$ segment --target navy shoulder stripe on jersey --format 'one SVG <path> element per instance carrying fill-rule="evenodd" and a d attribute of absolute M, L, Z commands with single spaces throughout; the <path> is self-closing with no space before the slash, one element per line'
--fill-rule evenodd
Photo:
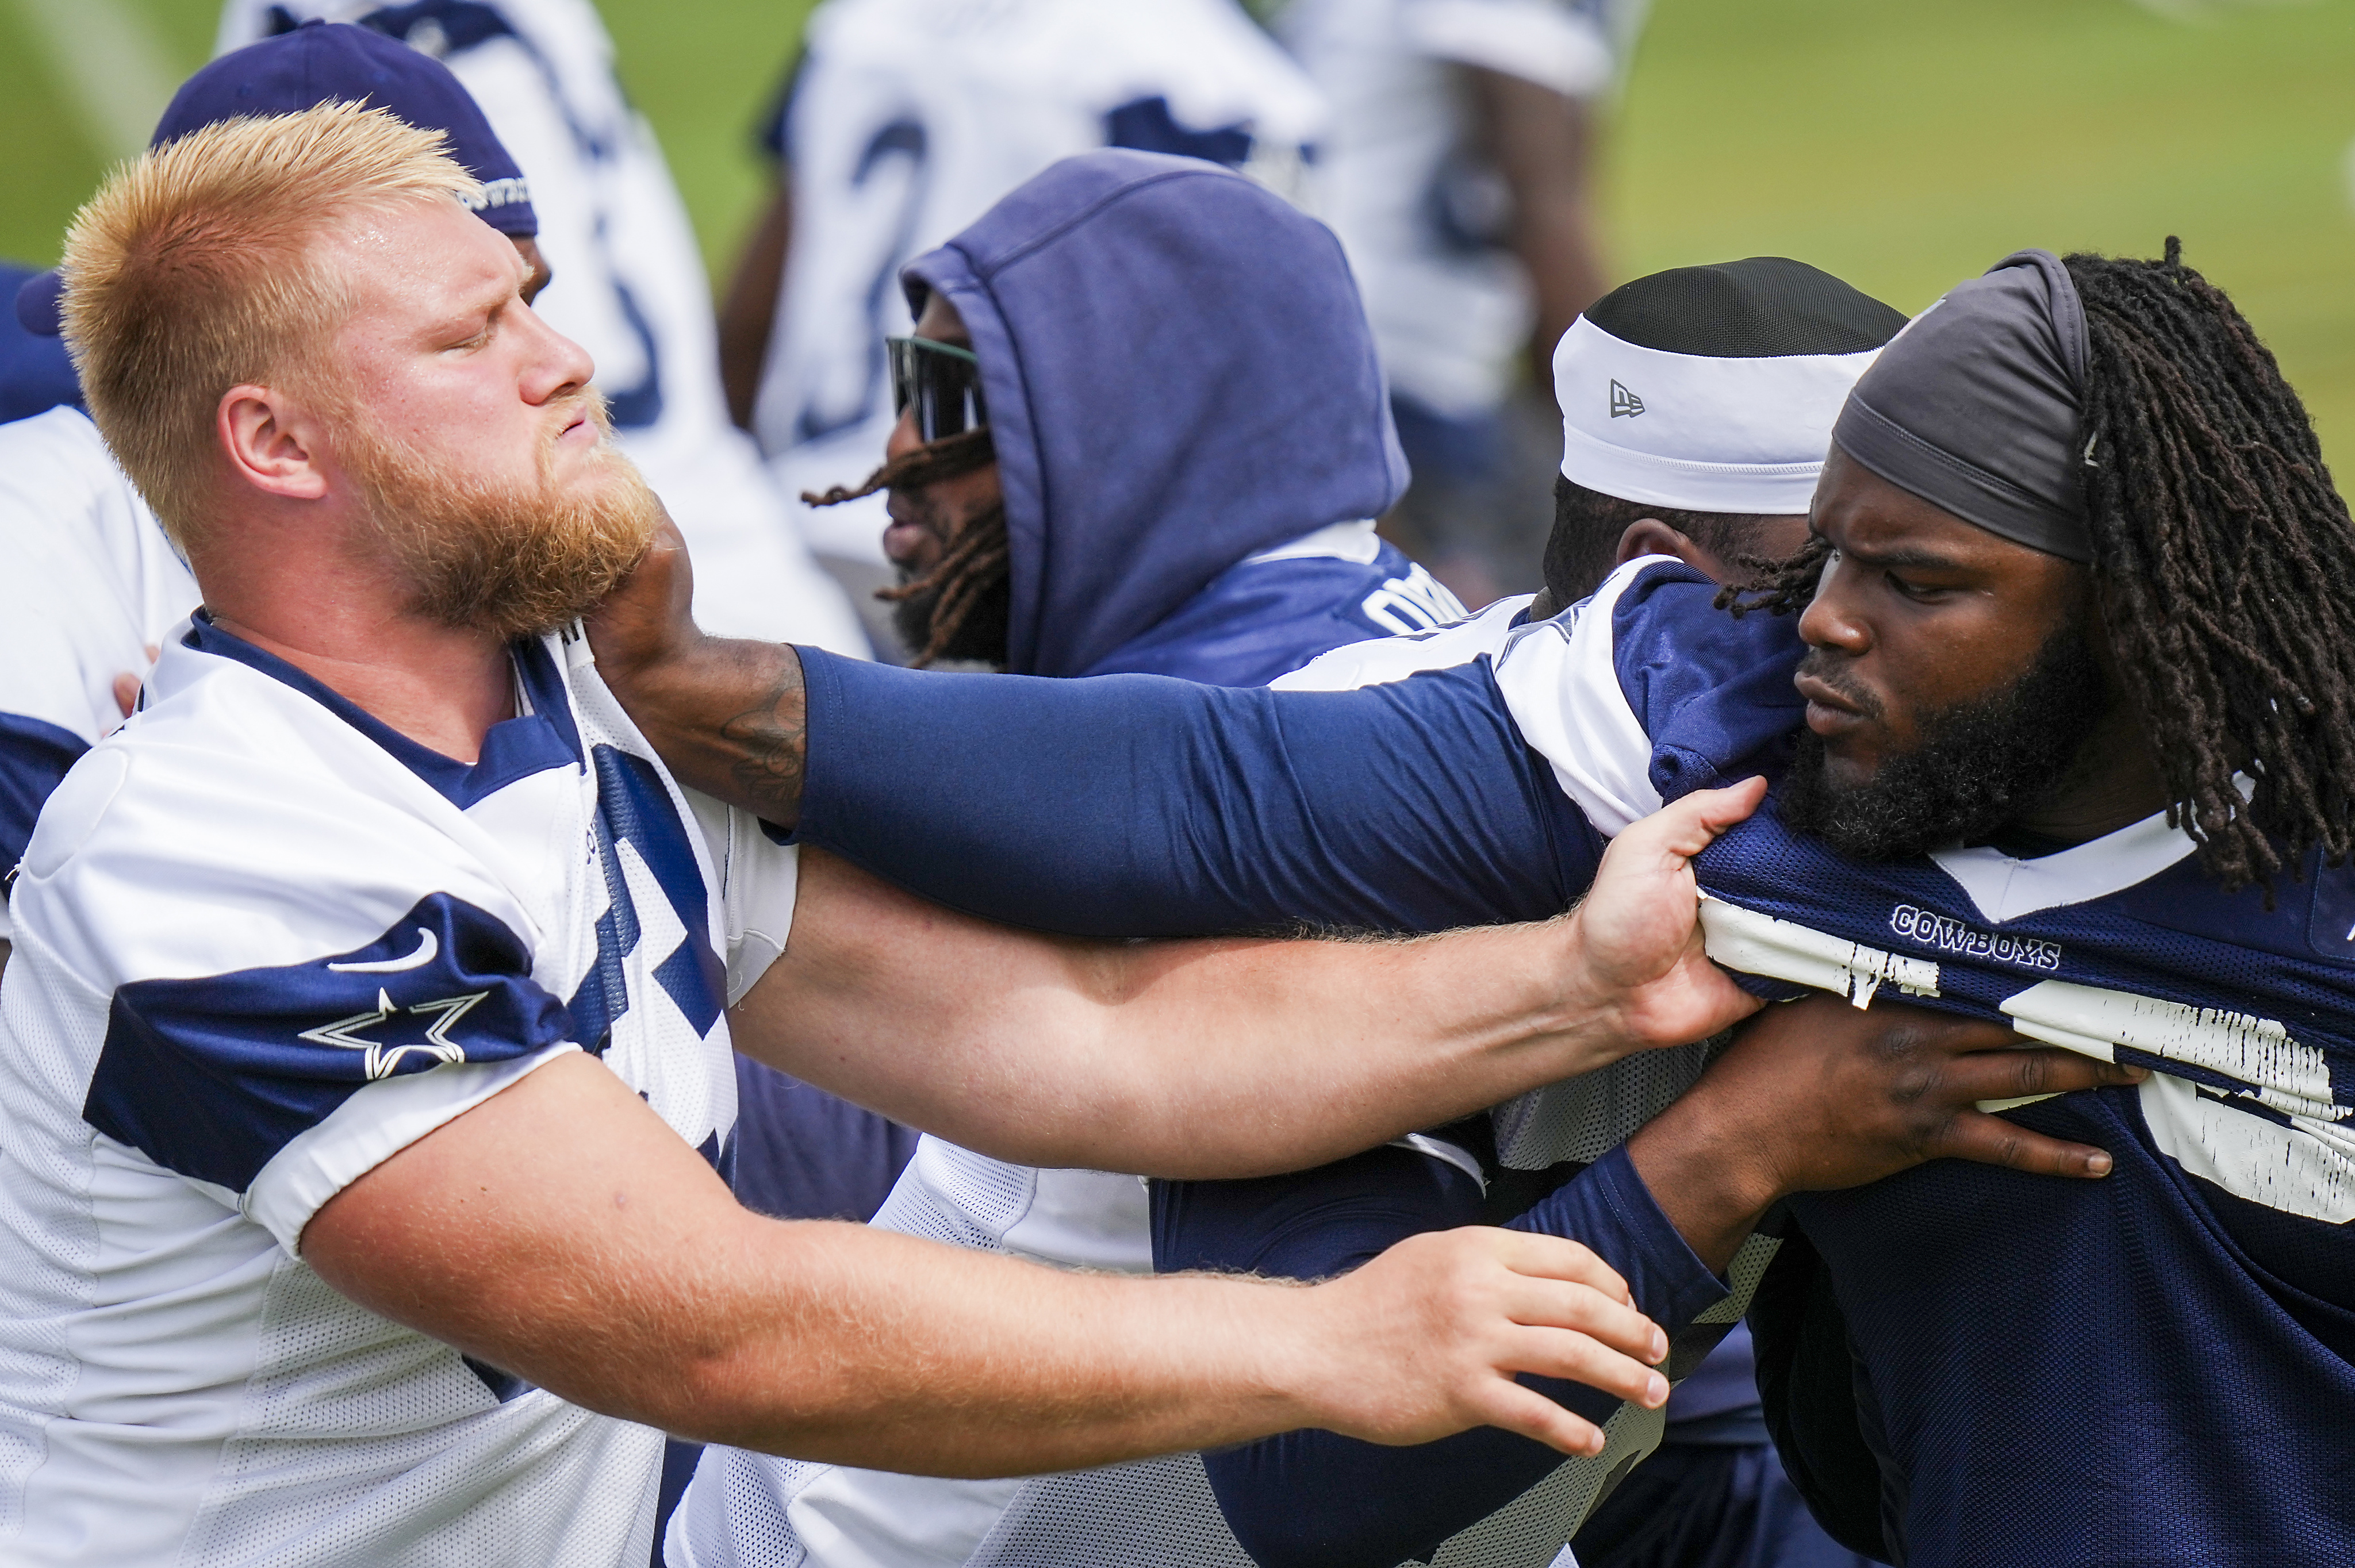
<path fill-rule="evenodd" d="M 631 890 L 625 855 L 646 868 L 684 931 L 670 952 L 655 966 L 655 979 L 698 1035 L 707 1034 L 724 1008 L 725 966 L 709 940 L 709 895 L 687 833 L 655 768 L 645 759 L 601 743 L 591 754 L 599 785 L 595 832 L 601 869 L 609 895 L 609 908 L 597 919 L 597 959 L 567 1003 L 579 1044 L 594 1054 L 602 1053 L 613 1024 L 630 1006 L 623 962 L 645 936 L 638 900 Z"/>
<path fill-rule="evenodd" d="M 428 896 L 363 948 L 305 963 L 187 979 L 135 981 L 117 988 L 82 1115 L 92 1128 L 185 1176 L 243 1192 L 272 1157 L 369 1083 L 462 1062 L 485 1063 L 519 1059 L 570 1039 L 570 1022 L 559 1001 L 530 979 L 531 958 L 523 942 L 501 921 L 464 900 L 439 892 Z"/>
<path fill-rule="evenodd" d="M 30 839 L 42 805 L 89 747 L 81 737 L 58 726 L 25 715 L 0 713 L 0 880 L 13 874 Z"/>

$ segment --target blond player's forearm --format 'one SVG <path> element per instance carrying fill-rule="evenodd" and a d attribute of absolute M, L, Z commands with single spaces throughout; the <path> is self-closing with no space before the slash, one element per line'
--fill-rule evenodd
<path fill-rule="evenodd" d="M 800 903 L 787 951 L 731 1015 L 739 1048 L 805 1079 L 967 1147 L 1023 1163 L 1189 1177 L 1232 1177 L 1314 1165 L 1489 1106 L 1533 1086 L 1594 1068 L 1632 1049 L 1606 997 L 1593 991 L 1574 918 L 1396 941 L 1284 942 L 1224 939 L 1135 945 L 1048 938 L 969 919 L 913 898 L 829 856 L 805 854 Z"/>
<path fill-rule="evenodd" d="M 850 1224 L 763 1220 L 739 1206 L 709 1166 L 600 1062 L 576 1053 L 551 1061 L 360 1178 L 321 1209 L 302 1235 L 303 1256 L 328 1284 L 357 1302 L 585 1407 L 684 1435 L 825 1461 L 945 1475 L 1007 1474 L 1090 1465 L 1318 1425 L 1380 1440 L 1415 1443 L 1491 1420 L 1567 1446 L 1593 1443 L 1593 1429 L 1510 1381 L 1517 1371 L 1570 1378 L 1656 1404 L 1667 1388 L 1645 1364 L 1666 1353 L 1666 1339 L 1629 1304 L 1625 1285 L 1583 1248 L 1554 1238 L 1476 1229 L 1416 1237 L 1346 1279 L 1307 1290 L 1237 1278 L 1135 1279 L 1068 1274 Z"/>
<path fill-rule="evenodd" d="M 1297 1289 L 1253 1281 L 1188 1277 L 1151 1280 L 1054 1273 L 1028 1264 L 853 1226 L 767 1224 L 759 1241 L 771 1277 L 767 1289 L 729 1281 L 747 1315 L 719 1342 L 638 1388 L 634 1417 L 696 1439 L 844 1464 L 949 1476 L 1006 1475 L 1075 1467 L 1233 1442 L 1320 1422 L 1324 1414 L 1303 1395 L 1305 1370 L 1321 1360 L 1311 1302 Z"/>

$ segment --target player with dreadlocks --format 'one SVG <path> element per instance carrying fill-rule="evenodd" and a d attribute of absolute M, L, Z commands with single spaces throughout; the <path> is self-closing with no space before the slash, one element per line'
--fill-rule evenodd
<path fill-rule="evenodd" d="M 1238 929 L 1281 919 L 1413 931 L 1557 909 L 1585 886 L 1600 843 L 1667 798 L 1763 770 L 1770 800 L 1695 861 L 1710 954 L 1764 995 L 1803 997 L 1826 1054 L 1818 1071 L 1745 1034 L 1662 1113 L 1580 1175 L 1497 1170 L 1476 1126 L 1440 1129 L 1534 1229 L 1594 1181 L 1665 1217 L 1674 1245 L 1612 1260 L 1673 1339 L 1740 1294 L 1773 1253 L 1753 1314 L 1771 1422 L 1790 1472 L 1843 1541 L 1908 1568 L 2255 1564 L 2355 1560 L 2355 906 L 2350 844 L 2350 525 L 2295 396 L 2224 296 L 2181 265 L 2023 252 L 1951 291 L 1881 352 L 1842 408 L 1809 517 L 1816 544 L 1745 601 L 1796 613 L 1727 615 L 1713 585 L 1678 561 L 1631 561 L 1588 600 L 1471 661 L 1354 692 L 1231 693 L 1156 682 L 955 683 L 833 661 L 602 649 L 656 738 L 701 783 L 898 882 L 955 906 L 1038 927 L 1116 936 Z M 1220 1457 L 1220 1500 L 1260 1562 L 1388 1564 L 1561 1472 L 1487 1437 L 1396 1454 L 1307 1433 Z M 1841 1062 L 1863 1028 L 1926 1087 L 1966 1069 L 1912 1036 L 1923 1008 L 2010 1031 L 2147 1075 L 1941 1119 L 1899 1175 L 1828 1153 L 1865 1111 Z M 1189 1207 L 1334 1234 L 1333 1256 L 1286 1267 L 1330 1274 L 1401 1234 L 1496 1218 L 1477 1187 L 1336 1185 L 1335 1166 L 1232 1206 L 1202 1183 Z M 1288 1236 L 1177 1216 L 1159 1255 L 1246 1268 Z M 2041 1149 L 2032 1174 L 1934 1155 L 2005 1145 Z M 1577 1081 L 1496 1113 L 1498 1141 L 1520 1120 L 1586 1093 Z M 1641 1456 L 1640 1420 L 1623 1409 L 1603 1463 Z M 786 781 L 769 752 L 805 736 L 816 765 Z"/>
<path fill-rule="evenodd" d="M 2165 790 L 2169 817 L 2199 842 L 2202 862 L 2228 889 L 2275 877 L 2288 858 L 2318 846 L 2335 865 L 2355 846 L 2355 530 L 2326 470 L 2310 420 L 2268 351 L 2223 292 L 2182 263 L 2177 238 L 2158 262 L 2073 254 L 2062 263 L 2083 305 L 2090 357 L 2077 428 L 2092 607 L 2105 631 L 2116 691 L 2135 715 Z M 1979 745 L 1959 736 L 1906 769 L 1923 821 L 1968 834 L 2008 820 L 2023 803 Z M 2111 687 L 2078 627 L 2038 675 L 2045 730 L 2064 737 L 2086 704 L 2103 702 Z M 1721 605 L 1790 613 L 1807 609 L 1834 549 L 1820 533 L 1751 591 L 1721 595 Z M 1831 797 L 1809 788 L 1802 811 L 1861 851 L 1898 847 L 1920 830 L 1892 820 L 1891 799 L 1832 809 Z M 1793 784 L 1811 786 L 1823 773 L 1801 768 Z"/>

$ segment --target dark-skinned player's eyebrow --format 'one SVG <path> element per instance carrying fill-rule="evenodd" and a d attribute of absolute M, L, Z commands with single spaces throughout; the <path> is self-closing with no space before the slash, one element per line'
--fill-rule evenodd
<path fill-rule="evenodd" d="M 1834 546 L 1847 557 L 1857 564 L 1876 568 L 1935 572 L 1951 572 L 1967 569 L 1967 564 L 1920 546 L 1900 546 L 1877 549 Z"/>

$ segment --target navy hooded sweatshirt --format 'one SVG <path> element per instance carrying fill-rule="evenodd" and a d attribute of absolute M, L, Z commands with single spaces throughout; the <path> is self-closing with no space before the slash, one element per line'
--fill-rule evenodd
<path fill-rule="evenodd" d="M 1066 159 L 1024 185 L 949 243 L 911 262 L 902 278 L 913 313 L 936 288 L 958 308 L 980 358 L 1007 510 L 1013 583 L 1009 668 L 1032 674 L 1160 673 L 1230 687 L 1263 684 L 1338 645 L 1427 627 L 1462 613 L 1452 597 L 1365 523 L 1393 503 L 1406 480 L 1371 340 L 1351 274 L 1331 233 L 1251 180 L 1194 159 L 1111 149 Z M 915 1149 L 912 1133 L 741 1056 L 735 1191 L 750 1207 L 786 1217 L 871 1217 Z"/>
<path fill-rule="evenodd" d="M 1262 685 L 1334 646 L 1444 623 L 1462 612 L 1444 588 L 1370 530 L 1408 481 L 1372 340 L 1350 269 L 1332 232 L 1245 176 L 1196 159 L 1110 148 L 1063 160 L 1016 190 L 955 238 L 911 262 L 901 276 L 913 312 L 937 290 L 958 310 L 979 358 L 1005 498 L 1010 546 L 1009 672 L 1054 676 L 1147 672 L 1228 686 Z"/>

